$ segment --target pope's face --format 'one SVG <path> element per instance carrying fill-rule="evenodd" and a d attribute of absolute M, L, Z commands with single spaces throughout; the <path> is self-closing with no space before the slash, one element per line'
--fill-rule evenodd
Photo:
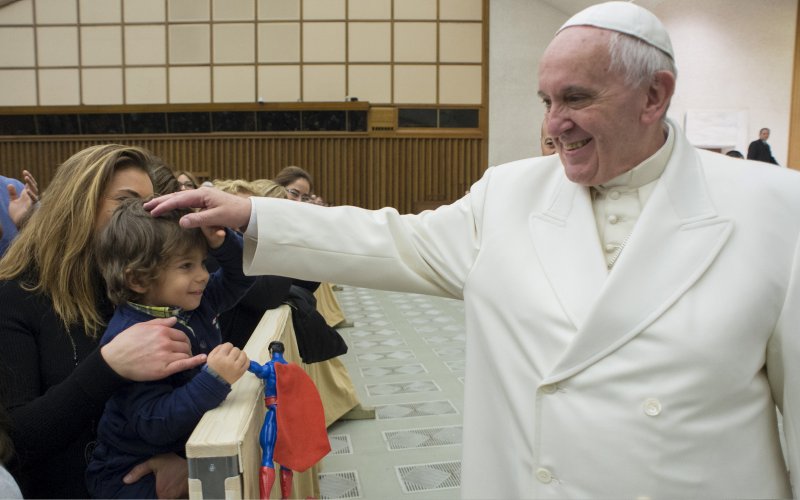
<path fill-rule="evenodd" d="M 625 83 L 623 75 L 609 70 L 610 59 L 608 45 L 611 32 L 589 27 L 571 27 L 560 32 L 546 49 L 539 68 L 539 94 L 546 105 L 547 135 L 552 137 L 568 178 L 572 181 L 587 186 L 602 184 L 631 169 L 649 156 L 645 139 L 646 130 L 641 120 L 642 111 L 647 102 L 646 86 L 632 88 Z"/>

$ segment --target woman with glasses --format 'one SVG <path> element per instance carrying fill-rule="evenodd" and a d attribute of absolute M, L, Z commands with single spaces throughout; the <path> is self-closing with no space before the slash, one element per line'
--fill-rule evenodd
<path fill-rule="evenodd" d="M 312 186 L 312 179 L 309 173 L 300 167 L 296 166 L 287 166 L 278 173 L 273 181 L 287 189 L 288 199 L 295 201 L 299 201 L 306 202 L 310 201 L 310 197 Z"/>
<path fill-rule="evenodd" d="M 200 184 L 195 176 L 189 172 L 185 171 L 176 171 L 175 176 L 179 182 L 181 191 L 190 189 L 194 189 L 198 188 Z"/>

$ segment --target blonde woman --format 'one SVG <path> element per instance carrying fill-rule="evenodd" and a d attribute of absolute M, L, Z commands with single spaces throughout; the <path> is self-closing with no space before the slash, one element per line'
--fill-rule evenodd
<path fill-rule="evenodd" d="M 9 465 L 26 498 L 87 498 L 84 473 L 93 444 L 97 421 L 108 398 L 130 380 L 155 380 L 204 363 L 205 355 L 192 357 L 187 336 L 172 327 L 175 318 L 158 319 L 129 328 L 100 350 L 96 344 L 113 309 L 105 294 L 103 282 L 96 269 L 93 242 L 121 200 L 131 196 L 148 197 L 154 193 L 150 173 L 153 157 L 144 149 L 107 144 L 84 149 L 59 166 L 36 211 L 0 261 L 0 391 L 0 400 L 11 418 L 10 435 L 17 455 Z M 172 497 L 186 493 L 185 461 L 174 454 L 158 457 L 138 466 L 127 479 L 134 480 L 154 472 L 162 495 Z"/>

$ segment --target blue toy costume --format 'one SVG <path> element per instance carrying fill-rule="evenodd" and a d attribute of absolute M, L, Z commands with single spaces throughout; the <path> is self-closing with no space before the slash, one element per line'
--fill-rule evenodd
<path fill-rule="evenodd" d="M 102 498 L 156 498 L 155 478 L 152 473 L 131 485 L 123 484 L 122 479 L 134 466 L 158 454 L 173 452 L 183 455 L 186 441 L 205 412 L 219 405 L 230 391 L 230 385 L 205 367 L 178 373 L 168 378 L 152 382 L 131 383 L 120 390 L 108 401 L 98 427 L 98 441 L 87 470 L 87 485 L 92 496 Z M 128 303 L 117 308 L 101 340 L 103 346 L 131 325 L 158 317 L 177 316 L 176 328 L 184 332 L 190 340 L 193 354 L 208 353 L 222 341 L 217 319 L 219 313 L 232 307 L 247 291 L 255 280 L 242 274 L 242 238 L 227 229 L 225 241 L 217 250 L 209 250 L 222 267 L 210 276 L 199 307 L 191 312 L 176 308 L 144 306 Z"/>
<path fill-rule="evenodd" d="M 331 450 L 327 436 L 321 399 L 312 380 L 298 365 L 286 361 L 283 356 L 284 346 L 281 342 L 275 341 L 268 344 L 272 359 L 263 365 L 251 360 L 249 370 L 264 381 L 264 388 L 266 412 L 259 439 L 262 450 L 262 460 L 259 478 L 260 499 L 268 499 L 275 480 L 275 465 L 273 459 L 281 464 L 280 478 L 281 498 L 290 498 L 292 487 L 293 470 L 304 471 L 317 462 Z"/>

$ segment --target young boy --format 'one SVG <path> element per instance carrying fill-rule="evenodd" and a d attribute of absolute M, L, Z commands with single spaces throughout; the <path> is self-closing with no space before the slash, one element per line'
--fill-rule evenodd
<path fill-rule="evenodd" d="M 242 275 L 242 239 L 231 230 L 182 229 L 177 222 L 185 212 L 177 212 L 161 217 L 153 217 L 143 209 L 141 199 L 130 199 L 123 202 L 115 211 L 109 224 L 99 236 L 96 251 L 99 268 L 106 283 L 108 295 L 117 308 L 101 340 L 102 346 L 133 324 L 157 317 L 177 316 L 176 328 L 184 332 L 190 340 L 193 354 L 208 353 L 205 367 L 185 371 L 155 382 L 132 382 L 108 401 L 98 426 L 97 444 L 87 470 L 87 483 L 91 496 L 98 498 L 157 498 L 155 476 L 151 474 L 130 485 L 123 484 L 123 477 L 135 466 L 158 454 L 175 453 L 183 456 L 186 441 L 205 411 L 216 407 L 226 398 L 232 384 L 248 369 L 249 361 L 242 351 L 227 344 L 222 344 L 217 319 L 219 313 L 234 306 L 252 285 L 253 279 Z M 210 277 L 203 262 L 209 249 L 221 268 Z"/>

